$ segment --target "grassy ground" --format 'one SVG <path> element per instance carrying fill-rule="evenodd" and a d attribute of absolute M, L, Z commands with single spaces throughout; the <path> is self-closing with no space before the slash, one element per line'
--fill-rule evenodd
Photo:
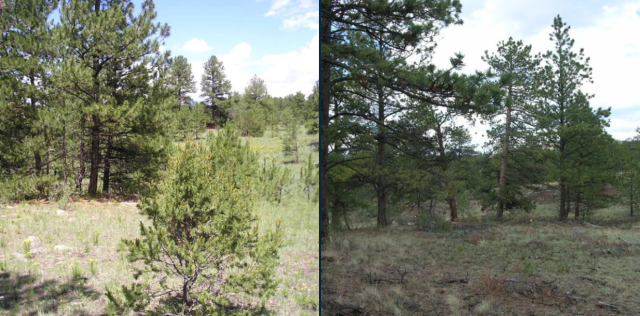
<path fill-rule="evenodd" d="M 640 315 L 640 223 L 635 219 L 626 217 L 626 211 L 619 206 L 595 212 L 589 223 L 574 221 L 560 223 L 554 219 L 554 205 L 541 205 L 534 213 L 511 215 L 505 223 L 482 221 L 482 214 L 468 214 L 468 221 L 454 224 L 442 223 L 425 230 L 409 227 L 397 226 L 384 230 L 362 228 L 355 231 L 334 233 L 330 243 L 322 247 L 322 310 L 329 315 L 340 313 L 346 315 L 476 315 Z"/>
<path fill-rule="evenodd" d="M 137 237 L 139 230 L 139 222 L 144 220 L 133 203 L 110 200 L 88 200 L 80 199 L 70 203 L 47 202 L 43 201 L 0 206 L 0 315 L 104 315 L 106 304 L 105 289 L 132 282 L 132 272 L 120 249 L 120 239 Z M 318 296 L 318 203 L 307 199 L 301 189 L 295 183 L 288 188 L 290 193 L 280 205 L 263 202 L 256 205 L 260 228 L 272 228 L 279 219 L 285 232 L 286 244 L 280 253 L 281 261 L 278 276 L 282 279 L 277 294 L 269 302 L 268 307 L 280 315 L 308 315 L 317 314 Z M 262 138 L 247 139 L 251 146 L 263 156 L 270 156 L 282 162 L 283 158 L 280 152 L 280 141 L 269 133 Z M 305 158 L 312 149 L 307 144 L 317 140 L 317 135 L 306 135 L 301 133 L 301 153 Z M 297 179 L 300 165 L 287 164 Z"/>

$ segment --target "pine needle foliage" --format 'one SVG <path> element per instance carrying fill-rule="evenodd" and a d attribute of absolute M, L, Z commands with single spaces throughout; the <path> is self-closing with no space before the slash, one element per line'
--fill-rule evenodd
<path fill-rule="evenodd" d="M 278 282 L 274 274 L 278 263 L 278 250 L 282 244 L 282 235 L 279 225 L 273 230 L 259 233 L 253 208 L 256 199 L 255 180 L 258 169 L 257 156 L 246 144 L 242 144 L 236 132 L 226 128 L 217 136 L 212 136 L 201 142 L 188 142 L 170 159 L 166 175 L 148 197 L 142 199 L 138 209 L 150 219 L 150 225 L 140 224 L 140 237 L 132 240 L 124 240 L 130 262 L 143 264 L 136 265 L 136 282 L 129 287 L 123 286 L 120 294 L 109 291 L 108 296 L 114 310 L 122 312 L 126 310 L 143 311 L 150 315 L 241 315 L 264 314 L 264 300 L 274 294 Z"/>

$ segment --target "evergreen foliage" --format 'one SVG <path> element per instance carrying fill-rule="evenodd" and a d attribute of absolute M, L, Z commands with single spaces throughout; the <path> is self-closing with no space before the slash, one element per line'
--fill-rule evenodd
<path fill-rule="evenodd" d="M 282 202 L 283 198 L 288 192 L 287 190 L 289 185 L 293 183 L 293 176 L 291 170 L 285 167 L 282 167 L 273 160 L 264 160 L 260 169 L 258 175 L 262 196 L 267 200 L 279 204 Z"/>
<path fill-rule="evenodd" d="M 136 267 L 138 280 L 142 274 L 158 281 L 160 294 L 147 283 L 142 281 L 129 286 L 123 286 L 122 295 L 109 291 L 110 302 L 119 310 L 130 309 L 140 311 L 150 307 L 149 312 L 154 315 L 170 314 L 175 315 L 244 315 L 259 311 L 250 308 L 264 308 L 265 299 L 273 295 L 277 284 L 275 269 L 278 263 L 278 250 L 282 244 L 282 234 L 279 228 L 259 235 L 253 210 L 255 198 L 255 177 L 258 170 L 257 156 L 249 149 L 248 145 L 243 145 L 234 131 L 227 129 L 201 143 L 188 142 L 170 159 L 167 171 L 160 182 L 139 205 L 140 211 L 149 217 L 150 225 L 140 224 L 141 237 L 124 241 L 130 262 L 143 262 Z M 237 301 L 236 297 L 241 297 L 244 301 Z M 158 306 L 152 302 L 162 302 Z"/>

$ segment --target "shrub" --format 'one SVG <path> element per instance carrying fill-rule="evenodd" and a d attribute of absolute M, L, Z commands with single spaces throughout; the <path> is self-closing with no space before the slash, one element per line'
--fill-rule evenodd
<path fill-rule="evenodd" d="M 290 169 L 285 167 L 281 168 L 274 160 L 268 161 L 264 160 L 258 176 L 262 195 L 266 200 L 280 204 L 286 193 L 286 189 L 293 181 L 293 176 Z"/>
<path fill-rule="evenodd" d="M 254 192 L 257 167 L 257 157 L 246 144 L 242 145 L 236 133 L 226 129 L 217 136 L 209 137 L 205 144 L 189 142 L 170 159 L 167 172 L 161 181 L 151 192 L 149 196 L 142 199 L 138 207 L 151 221 L 150 225 L 140 224 L 141 237 L 133 240 L 124 240 L 130 262 L 143 262 L 136 267 L 135 280 L 140 280 L 130 286 L 122 286 L 121 293 L 108 290 L 107 295 L 111 304 L 110 310 L 117 310 L 123 313 L 127 310 L 142 311 L 152 315 L 219 315 L 248 314 L 261 311 L 267 298 L 274 294 L 277 283 L 274 273 L 278 262 L 278 250 L 282 244 L 282 233 L 279 227 L 259 235 L 253 208 L 256 196 Z"/>

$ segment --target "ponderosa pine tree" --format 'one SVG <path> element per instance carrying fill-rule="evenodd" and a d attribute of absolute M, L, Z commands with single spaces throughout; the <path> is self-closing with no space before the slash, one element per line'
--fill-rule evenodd
<path fill-rule="evenodd" d="M 245 89 L 244 94 L 245 99 L 252 103 L 257 103 L 263 99 L 268 96 L 268 91 L 263 79 L 260 78 L 256 75 L 254 75 Z"/>
<path fill-rule="evenodd" d="M 558 15 L 552 24 L 553 30 L 549 39 L 555 42 L 555 50 L 547 52 L 544 56 L 546 64 L 540 73 L 540 94 L 541 100 L 536 114 L 538 127 L 546 145 L 553 149 L 547 158 L 553 163 L 552 177 L 559 183 L 560 199 L 559 216 L 560 220 L 566 220 L 569 210 L 567 206 L 570 198 L 569 191 L 572 166 L 571 156 L 577 153 L 573 143 L 580 139 L 575 137 L 585 123 L 597 129 L 602 127 L 605 119 L 608 115 L 608 110 L 591 110 L 588 101 L 592 96 L 581 92 L 580 89 L 583 84 L 592 80 L 592 70 L 589 64 L 589 58 L 584 57 L 584 50 L 580 49 L 577 53 L 573 51 L 574 40 L 569 37 L 570 28 Z"/>
<path fill-rule="evenodd" d="M 499 77 L 499 84 L 505 96 L 497 113 L 489 116 L 492 129 L 488 133 L 494 140 L 495 145 L 498 145 L 497 151 L 501 156 L 501 164 L 499 182 L 499 195 L 497 211 L 497 218 L 501 220 L 506 204 L 515 204 L 508 201 L 516 199 L 513 195 L 521 193 L 521 183 L 514 182 L 519 177 L 507 177 L 507 170 L 510 158 L 515 150 L 522 150 L 526 138 L 532 136 L 535 125 L 535 118 L 532 112 L 535 99 L 536 83 L 536 76 L 541 59 L 538 55 L 534 56 L 531 53 L 531 46 L 510 38 L 507 42 L 498 43 L 497 53 L 490 54 L 486 50 L 483 59 Z M 522 168 L 515 168 L 516 172 Z"/>
<path fill-rule="evenodd" d="M 335 140 L 332 134 L 330 122 L 340 116 L 337 111 L 333 110 L 334 115 L 330 115 L 335 104 L 333 97 L 336 85 L 347 81 L 359 81 L 367 85 L 379 79 L 365 75 L 365 70 L 353 66 L 353 62 L 359 60 L 381 60 L 378 56 L 372 55 L 373 51 L 354 49 L 353 45 L 357 43 L 348 39 L 347 34 L 358 33 L 363 37 L 381 35 L 385 45 L 399 51 L 404 51 L 405 56 L 418 51 L 427 60 L 435 48 L 434 38 L 442 28 L 453 23 L 461 23 L 459 16 L 461 5 L 459 1 L 382 1 L 372 2 L 321 0 L 320 7 L 321 54 L 320 87 L 320 120 L 322 133 L 320 151 L 321 177 L 321 239 L 329 236 L 329 224 L 328 193 L 330 164 L 329 160 L 329 148 Z M 411 92 L 412 97 L 420 97 L 425 101 L 438 102 L 438 96 L 450 94 L 454 86 L 446 84 L 436 85 L 437 77 L 433 65 L 420 65 L 419 70 L 411 69 L 394 73 L 389 71 L 387 80 L 387 86 L 394 90 L 404 93 Z"/>
<path fill-rule="evenodd" d="M 88 193 L 95 196 L 98 191 L 99 166 L 105 162 L 101 160 L 104 137 L 109 138 L 109 130 L 104 131 L 106 123 L 129 109 L 119 106 L 117 96 L 109 93 L 118 70 L 122 71 L 120 76 L 129 73 L 124 69 L 137 67 L 138 71 L 133 71 L 132 76 L 142 71 L 142 78 L 148 78 L 142 69 L 150 61 L 147 56 L 158 51 L 160 40 L 168 35 L 168 26 L 153 22 L 157 14 L 153 2 L 149 0 L 143 2 L 139 13 L 134 16 L 134 4 L 128 1 L 105 1 L 99 0 L 91 1 L 67 0 L 62 2 L 60 23 L 56 28 L 56 39 L 59 44 L 59 56 L 62 60 L 56 84 L 59 89 L 83 103 L 82 111 L 83 115 L 80 124 L 82 129 L 90 128 L 90 175 Z M 81 152 L 78 156 L 83 157 L 84 145 L 80 144 Z M 81 159 L 80 169 L 84 168 L 84 158 Z"/>
<path fill-rule="evenodd" d="M 622 202 L 628 205 L 629 211 L 629 216 L 634 216 L 640 197 L 640 138 L 638 135 L 623 142 L 618 146 L 618 150 L 614 151 L 620 155 L 619 160 L 621 169 L 618 175 L 618 185 L 620 189 Z M 640 128 L 635 131 L 640 135 Z"/>
<path fill-rule="evenodd" d="M 16 146 L 22 147 L 22 154 L 27 155 L 20 164 L 20 170 L 14 181 L 20 181 L 24 177 L 26 181 L 38 182 L 36 191 L 24 197 L 43 196 L 45 193 L 45 179 L 49 176 L 47 171 L 50 161 L 47 148 L 49 141 L 47 125 L 41 113 L 43 108 L 50 107 L 47 90 L 50 89 L 50 75 L 47 68 L 52 59 L 51 23 L 46 19 L 57 6 L 57 1 L 39 1 L 31 0 L 21 1 L 9 0 L 3 3 L 3 14 L 0 18 L 0 25 L 5 25 L 6 29 L 0 29 L 0 40 L 3 44 L 0 49 L 0 82 L 12 90 L 8 91 L 5 107 L 15 107 L 14 111 L 19 111 L 21 116 L 20 124 L 15 131 L 4 131 L 9 134 L 15 132 L 14 139 Z"/>
<path fill-rule="evenodd" d="M 258 306 L 264 309 L 265 300 L 274 294 L 278 282 L 274 273 L 278 263 L 278 251 L 282 244 L 282 233 L 279 226 L 264 233 L 259 233 L 254 212 L 254 202 L 256 198 L 255 181 L 258 168 L 257 155 L 231 130 L 227 129 L 201 143 L 187 142 L 170 160 L 166 174 L 148 197 L 143 199 L 138 207 L 150 219 L 150 224 L 140 224 L 141 237 L 131 240 L 125 240 L 129 261 L 144 263 L 136 266 L 136 276 L 144 275 L 160 281 L 152 287 L 150 283 L 138 282 L 122 288 L 123 296 L 112 290 L 108 291 L 107 296 L 117 311 L 122 313 L 127 309 L 161 315 L 232 315 L 249 313 L 248 306 Z M 179 283 L 167 282 L 166 275 L 176 277 Z M 235 301 L 242 296 L 243 302 Z"/>
<path fill-rule="evenodd" d="M 202 96 L 210 110 L 214 124 L 220 126 L 226 122 L 228 116 L 227 112 L 223 108 L 222 101 L 227 99 L 231 88 L 231 83 L 226 77 L 223 63 L 215 56 L 211 56 L 204 66 L 204 72 L 201 81 Z"/>
<path fill-rule="evenodd" d="M 174 94 L 179 102 L 175 107 L 181 106 L 190 105 L 194 102 L 191 97 L 187 94 L 196 92 L 196 88 L 191 66 L 186 57 L 178 55 L 170 60 L 170 70 L 167 83 L 170 89 Z"/>

